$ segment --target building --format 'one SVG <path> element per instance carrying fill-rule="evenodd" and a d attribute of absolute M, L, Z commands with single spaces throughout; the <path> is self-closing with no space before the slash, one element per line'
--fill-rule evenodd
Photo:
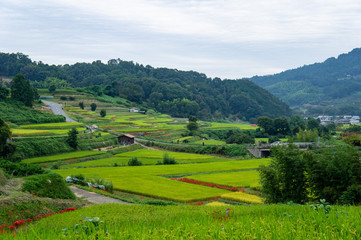
<path fill-rule="evenodd" d="M 138 108 L 130 108 L 129 111 L 133 113 L 138 113 L 139 112 Z"/>
<path fill-rule="evenodd" d="M 134 144 L 135 138 L 135 137 L 129 134 L 125 134 L 125 135 L 118 136 L 118 142 L 124 145 L 127 145 Z"/>

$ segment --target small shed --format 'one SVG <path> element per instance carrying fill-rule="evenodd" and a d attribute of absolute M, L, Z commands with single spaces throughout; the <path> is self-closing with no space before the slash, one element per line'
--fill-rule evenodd
<path fill-rule="evenodd" d="M 135 137 L 129 134 L 125 134 L 125 135 L 118 136 L 118 142 L 124 145 L 127 145 L 134 144 L 135 138 Z"/>

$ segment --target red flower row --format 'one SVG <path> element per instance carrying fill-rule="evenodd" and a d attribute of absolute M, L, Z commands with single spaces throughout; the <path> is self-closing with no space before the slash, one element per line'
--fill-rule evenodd
<path fill-rule="evenodd" d="M 52 213 L 47 213 L 49 214 L 40 215 L 33 218 L 34 219 L 21 220 L 14 222 L 11 226 L 5 225 L 7 224 L 0 225 L 0 234 L 7 231 L 7 229 L 9 230 L 13 230 L 18 227 L 24 224 L 24 223 L 28 223 L 33 221 L 36 220 L 43 218 L 50 217 L 48 216 L 55 215 Z M 73 211 L 77 209 L 76 207 L 69 207 L 71 208 L 67 208 L 60 211 L 57 213 L 60 214 L 66 212 Z M 10 210 L 9 212 L 11 212 Z"/>
<path fill-rule="evenodd" d="M 244 190 L 243 188 L 239 189 L 236 187 L 230 187 L 222 185 L 215 184 L 211 183 L 203 182 L 190 179 L 184 178 L 171 178 L 171 180 L 175 180 L 184 182 L 194 184 L 205 186 L 212 187 L 214 187 L 231 191 L 240 191 L 244 192 Z"/>

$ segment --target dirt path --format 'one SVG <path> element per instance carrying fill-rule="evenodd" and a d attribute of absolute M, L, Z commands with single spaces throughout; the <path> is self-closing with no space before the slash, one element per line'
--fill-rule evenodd
<path fill-rule="evenodd" d="M 85 199 L 86 200 L 95 204 L 110 203 L 128 204 L 132 204 L 127 202 L 126 202 L 116 199 L 104 196 L 93 192 L 89 192 L 78 188 L 74 186 L 70 186 L 70 188 L 74 193 L 77 197 L 80 197 Z"/>

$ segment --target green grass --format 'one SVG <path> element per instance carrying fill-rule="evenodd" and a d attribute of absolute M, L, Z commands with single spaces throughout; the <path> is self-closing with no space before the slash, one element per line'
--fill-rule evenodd
<path fill-rule="evenodd" d="M 136 157 L 149 158 L 162 159 L 164 154 L 168 153 L 170 157 L 174 157 L 177 160 L 190 160 L 195 159 L 193 160 L 202 159 L 211 159 L 216 158 L 216 157 L 208 155 L 195 154 L 187 153 L 173 152 L 161 151 L 146 149 L 141 149 L 135 151 L 123 153 L 121 154 L 117 154 L 117 156 L 127 157 L 131 157 L 135 156 Z"/>
<path fill-rule="evenodd" d="M 192 143 L 197 144 L 203 144 L 204 141 L 204 145 L 225 145 L 226 143 L 225 141 L 215 140 L 200 140 Z"/>
<path fill-rule="evenodd" d="M 250 171 L 230 172 L 223 173 L 207 174 L 203 174 L 191 176 L 187 176 L 186 178 L 204 182 L 212 183 L 221 185 L 241 187 L 258 187 L 260 186 L 259 181 L 259 175 L 258 171 L 254 170 Z"/>
<path fill-rule="evenodd" d="M 255 126 L 251 126 L 250 124 L 246 124 L 228 123 L 216 123 L 213 122 L 209 124 L 211 124 L 212 125 L 204 128 L 214 129 L 231 128 L 237 128 L 241 130 L 255 130 L 259 127 Z"/>
<path fill-rule="evenodd" d="M 42 130 L 34 129 L 12 129 L 13 135 L 16 136 L 16 135 L 23 136 L 42 136 L 59 135 L 65 135 L 68 133 L 70 129 L 46 129 Z M 80 133 L 86 128 L 77 128 L 78 132 Z"/>
<path fill-rule="evenodd" d="M 57 161 L 80 158 L 93 156 L 101 154 L 103 154 L 106 152 L 98 151 L 82 151 L 78 152 L 74 152 L 56 155 L 48 156 L 33 158 L 26 159 L 21 162 L 25 163 L 41 163 Z"/>
<path fill-rule="evenodd" d="M 99 177 L 113 182 L 114 188 L 122 191 L 129 192 L 182 202 L 192 201 L 202 199 L 218 196 L 226 190 L 217 191 L 221 189 L 212 188 L 171 180 L 158 175 L 171 175 L 189 173 L 210 172 L 245 169 L 253 169 L 262 164 L 267 164 L 269 159 L 253 159 L 251 160 L 216 162 L 188 164 L 166 165 L 159 165 L 132 167 L 114 167 L 92 168 L 62 169 L 54 171 L 60 173 L 64 178 L 73 174 L 82 174 L 88 177 Z M 132 153 L 137 151 L 127 152 Z"/>
<path fill-rule="evenodd" d="M 299 205 L 293 206 L 281 205 L 223 206 L 158 206 L 136 205 L 102 204 L 66 213 L 59 214 L 43 219 L 35 224 L 31 224 L 17 232 L 15 236 L 8 233 L 2 235 L 3 239 L 41 239 L 45 240 L 60 239 L 189 239 L 203 240 L 208 239 L 278 239 L 282 240 L 297 239 L 361 239 L 361 227 L 359 223 L 361 208 L 352 206 L 334 206 L 327 218 L 323 211 L 316 211 L 306 205 Z M 104 222 L 97 231 L 86 222 L 82 221 L 86 217 L 99 217 L 99 220 Z M 80 224 L 77 232 L 74 228 L 75 224 Z M 83 226 L 88 226 L 88 235 L 84 230 Z M 225 214 L 228 207 L 229 214 Z"/>
<path fill-rule="evenodd" d="M 23 125 L 20 127 L 24 128 L 29 129 L 50 129 L 69 128 L 78 127 L 84 124 L 80 123 L 72 122 L 62 122 L 60 123 L 54 123 L 36 124 Z"/>
<path fill-rule="evenodd" d="M 87 167 L 105 167 L 114 166 L 115 164 L 119 166 L 127 166 L 130 159 L 130 157 L 122 157 L 118 156 L 120 157 L 113 157 L 100 159 L 76 163 L 73 164 L 63 165 L 62 168 Z M 204 159 L 180 159 L 176 160 L 178 164 L 200 163 L 210 162 L 214 162 L 229 161 L 229 159 L 221 158 L 208 158 Z M 149 158 L 137 157 L 138 160 L 142 162 L 143 165 L 153 165 L 158 163 L 159 162 L 163 162 L 163 158 Z"/>

